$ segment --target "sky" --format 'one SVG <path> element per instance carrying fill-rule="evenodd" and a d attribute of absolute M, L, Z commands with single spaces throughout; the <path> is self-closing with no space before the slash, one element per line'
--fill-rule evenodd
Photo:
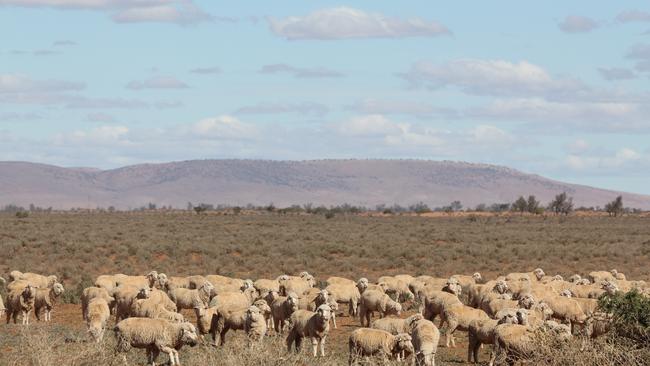
<path fill-rule="evenodd" d="M 126 165 L 196 159 L 229 158 L 286 160 L 368 158 L 403 158 L 463 161 L 502 165 L 564 181 L 650 195 L 650 4 L 646 1 L 565 1 L 561 2 L 483 1 L 304 1 L 126 0 L 0 0 L 0 160 L 37 162 L 69 167 L 115 168 Z"/>

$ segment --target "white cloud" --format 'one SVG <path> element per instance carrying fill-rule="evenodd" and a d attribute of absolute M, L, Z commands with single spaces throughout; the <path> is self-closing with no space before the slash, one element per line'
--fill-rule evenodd
<path fill-rule="evenodd" d="M 582 139 L 578 139 L 568 144 L 567 143 L 566 150 L 567 150 L 573 155 L 577 155 L 582 154 L 590 150 L 591 146 L 586 140 Z"/>
<path fill-rule="evenodd" d="M 302 102 L 300 103 L 261 103 L 254 105 L 241 107 L 234 113 L 239 114 L 274 114 L 295 113 L 307 115 L 323 116 L 329 112 L 329 108 L 326 106 L 318 103 L 308 102 Z"/>
<path fill-rule="evenodd" d="M 220 74 L 222 70 L 218 67 L 201 67 L 190 70 L 191 73 L 198 74 L 206 75 L 211 74 Z"/>
<path fill-rule="evenodd" d="M 157 22 L 174 23 L 182 25 L 194 24 L 215 19 L 195 5 L 192 0 L 0 0 L 0 5 L 26 7 L 46 7 L 64 10 L 90 10 L 110 13 L 113 20 L 120 23 L 143 22 Z"/>
<path fill-rule="evenodd" d="M 428 103 L 413 101 L 408 101 L 382 100 L 369 98 L 354 103 L 345 107 L 346 109 L 360 113 L 367 114 L 380 114 L 384 115 L 391 114 L 397 114 L 410 115 L 422 118 L 429 118 L 435 116 L 439 116 L 447 118 L 458 118 L 459 112 L 451 108 L 437 108 Z"/>
<path fill-rule="evenodd" d="M 621 22 L 650 22 L 650 13 L 645 11 L 635 10 L 626 11 L 621 13 L 617 16 L 617 20 Z"/>
<path fill-rule="evenodd" d="M 105 113 L 91 113 L 86 116 L 86 120 L 92 122 L 112 123 L 115 122 L 115 117 L 112 115 Z"/>
<path fill-rule="evenodd" d="M 624 68 L 599 68 L 598 70 L 602 77 L 607 80 L 611 81 L 620 80 L 628 80 L 636 78 L 636 75 L 632 70 Z"/>
<path fill-rule="evenodd" d="M 84 89 L 85 85 L 81 83 L 57 80 L 35 80 L 24 75 L 18 74 L 0 74 L 0 94 L 11 94 L 34 93 L 54 93 L 70 91 L 76 91 Z"/>
<path fill-rule="evenodd" d="M 196 136 L 202 139 L 218 139 L 241 140 L 248 140 L 257 138 L 259 135 L 259 131 L 255 125 L 242 122 L 231 116 L 224 115 L 217 117 L 204 119 L 192 125 L 190 131 Z"/>
<path fill-rule="evenodd" d="M 281 19 L 268 18 L 269 26 L 273 33 L 291 40 L 322 40 L 368 38 L 393 38 L 416 37 L 431 37 L 450 34 L 449 30 L 444 26 L 434 21 L 427 21 L 417 17 L 405 20 L 376 13 L 370 13 L 347 7 L 338 7 L 315 11 L 305 16 L 294 16 Z"/>
<path fill-rule="evenodd" d="M 409 71 L 401 76 L 415 86 L 425 86 L 435 89 L 451 86 L 459 87 L 464 93 L 479 95 L 515 96 L 556 95 L 564 95 L 583 90 L 584 86 L 577 80 L 562 78 L 555 78 L 541 67 L 525 61 L 516 63 L 500 60 L 461 59 L 441 64 L 435 64 L 428 62 L 419 62 L 413 65 Z"/>
<path fill-rule="evenodd" d="M 558 27 L 564 32 L 569 33 L 580 33 L 589 32 L 599 27 L 599 23 L 596 21 L 590 18 L 582 16 L 570 15 L 558 23 Z"/>
<path fill-rule="evenodd" d="M 169 76 L 155 76 L 148 79 L 141 81 L 132 81 L 128 83 L 126 87 L 133 90 L 154 89 L 184 89 L 189 87 L 187 84 L 173 77 Z"/>
<path fill-rule="evenodd" d="M 401 134 L 403 131 L 403 127 L 391 121 L 387 118 L 381 115 L 366 115 L 368 116 L 355 117 L 334 126 L 335 130 L 340 134 L 345 136 L 360 137 L 382 137 L 389 135 Z"/>
<path fill-rule="evenodd" d="M 307 68 L 297 67 L 285 64 L 271 64 L 269 65 L 264 65 L 259 72 L 263 74 L 271 74 L 284 73 L 289 74 L 297 78 L 338 78 L 346 76 L 340 72 L 321 67 L 311 68 Z"/>
<path fill-rule="evenodd" d="M 468 131 L 469 139 L 472 143 L 478 144 L 489 145 L 510 145 L 516 141 L 515 137 L 510 133 L 506 131 L 490 125 L 480 125 L 473 128 Z"/>
<path fill-rule="evenodd" d="M 128 138 L 129 128 L 125 126 L 111 125 L 106 125 L 87 130 L 77 130 L 67 134 L 64 133 L 55 135 L 53 141 L 55 145 L 82 144 L 88 146 L 116 146 L 128 144 L 131 144 Z"/>
<path fill-rule="evenodd" d="M 641 165 L 646 165 L 650 162 L 649 158 L 630 148 L 622 148 L 613 153 L 594 155 L 581 155 L 571 154 L 566 157 L 565 162 L 566 166 L 574 170 L 581 171 L 589 171 L 601 173 L 619 171 Z"/>

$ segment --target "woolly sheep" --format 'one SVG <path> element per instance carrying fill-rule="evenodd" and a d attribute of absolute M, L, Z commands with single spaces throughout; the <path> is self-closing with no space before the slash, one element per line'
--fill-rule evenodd
<path fill-rule="evenodd" d="M 611 271 L 593 271 L 588 274 L 587 277 L 590 281 L 591 283 L 598 284 L 605 281 L 615 281 L 616 279 L 615 275 L 613 275 Z"/>
<path fill-rule="evenodd" d="M 571 291 L 567 291 L 560 294 L 562 296 L 570 298 L 578 303 L 580 307 L 583 311 L 587 317 L 591 317 L 598 309 L 598 300 L 594 299 L 586 298 L 576 298 L 572 297 Z"/>
<path fill-rule="evenodd" d="M 290 320 L 291 328 L 287 337 L 286 342 L 289 353 L 293 345 L 296 351 L 300 351 L 302 339 L 306 337 L 311 339 L 313 352 L 313 356 L 316 357 L 318 353 L 318 349 L 320 349 L 320 356 L 324 358 L 325 354 L 324 348 L 326 339 L 330 329 L 329 322 L 331 314 L 331 310 L 329 306 L 325 304 L 319 306 L 316 312 L 304 310 L 298 310 L 293 313 Z"/>
<path fill-rule="evenodd" d="M 264 315 L 264 311 L 253 305 L 247 309 L 247 316 L 245 326 L 245 331 L 249 341 L 251 345 L 254 342 L 258 342 L 258 343 L 262 341 L 267 332 L 267 322 Z M 269 306 L 266 303 L 263 304 L 267 307 Z"/>
<path fill-rule="evenodd" d="M 280 285 L 277 280 L 265 279 L 257 279 L 253 284 L 254 288 L 258 291 L 258 296 L 262 298 L 266 297 L 269 292 L 274 291 L 279 293 L 280 289 Z"/>
<path fill-rule="evenodd" d="M 496 319 L 477 319 L 470 322 L 468 329 L 468 363 L 479 363 L 478 359 L 479 349 L 482 344 L 494 344 L 494 332 L 497 326 L 501 324 L 518 324 L 517 311 L 502 311 Z M 491 356 L 492 359 L 493 354 Z"/>
<path fill-rule="evenodd" d="M 58 297 L 62 295 L 65 290 L 62 284 L 56 283 L 50 288 L 40 288 L 36 289 L 35 299 L 34 306 L 34 310 L 36 318 L 40 321 L 40 314 L 41 310 L 45 310 L 45 321 L 47 322 L 51 321 L 51 312 L 55 304 Z"/>
<path fill-rule="evenodd" d="M 133 317 L 143 317 L 155 319 L 163 319 L 172 322 L 183 322 L 185 320 L 182 314 L 166 309 L 164 305 L 158 302 L 157 300 L 150 297 L 146 299 L 138 299 L 134 300 L 131 307 L 130 316 Z"/>
<path fill-rule="evenodd" d="M 273 327 L 276 333 L 282 333 L 284 326 L 286 320 L 290 318 L 293 313 L 298 310 L 298 305 L 299 301 L 298 296 L 294 293 L 289 293 L 289 296 L 279 296 L 270 304 L 274 325 Z"/>
<path fill-rule="evenodd" d="M 137 287 L 141 288 L 144 287 L 153 288 L 157 286 L 158 280 L 158 273 L 155 271 L 150 271 L 147 275 L 143 276 L 136 276 L 114 275 L 115 282 L 118 287 L 128 285 Z"/>
<path fill-rule="evenodd" d="M 575 330 L 576 324 L 584 325 L 588 318 L 577 301 L 573 300 L 573 299 L 561 296 L 547 296 L 542 300 L 547 304 L 553 312 L 553 318 L 557 319 L 570 324 L 572 335 Z"/>
<path fill-rule="evenodd" d="M 495 351 L 490 363 L 491 366 L 500 353 L 505 353 L 508 360 L 512 365 L 516 360 L 528 358 L 534 351 L 536 343 L 536 332 L 545 332 L 552 335 L 557 338 L 565 340 L 571 337 L 571 333 L 568 327 L 554 322 L 546 322 L 544 326 L 533 332 L 530 331 L 530 328 L 524 325 L 512 324 L 503 324 L 496 327 L 494 333 Z"/>
<path fill-rule="evenodd" d="M 134 300 L 140 298 L 148 298 L 150 290 L 146 287 L 139 288 L 134 286 L 126 285 L 122 285 L 117 287 L 113 295 L 115 299 L 115 310 L 116 322 L 128 318 L 131 311 L 131 307 Z"/>
<path fill-rule="evenodd" d="M 433 322 L 438 315 L 442 314 L 444 308 L 455 304 L 458 305 L 462 304 L 457 295 L 446 291 L 434 291 L 429 293 L 424 298 L 423 305 L 421 311 L 425 319 L 429 320 Z"/>
<path fill-rule="evenodd" d="M 371 328 L 376 329 L 380 329 L 388 332 L 394 335 L 402 333 L 410 333 L 412 327 L 415 322 L 425 318 L 420 314 L 416 314 L 404 319 L 399 318 L 387 317 L 380 319 L 374 320 L 371 324 Z"/>
<path fill-rule="evenodd" d="M 378 356 L 382 358 L 385 364 L 390 358 L 400 361 L 402 353 L 411 354 L 414 352 L 411 335 L 405 333 L 393 335 L 383 330 L 367 328 L 361 328 L 355 330 L 350 334 L 348 342 L 349 350 L 349 365 L 358 363 L 359 358 L 363 357 Z"/>
<path fill-rule="evenodd" d="M 169 291 L 168 295 L 171 300 L 176 306 L 177 311 L 184 309 L 193 309 L 197 306 L 207 307 L 210 302 L 210 294 L 213 288 L 213 287 L 209 282 L 196 289 L 174 288 Z"/>
<path fill-rule="evenodd" d="M 226 340 L 225 336 L 229 330 L 246 330 L 247 324 L 249 320 L 249 317 L 252 307 L 257 315 L 261 316 L 260 310 L 252 306 L 245 309 L 237 309 L 229 308 L 224 306 L 224 307 L 219 308 L 218 307 L 212 321 L 215 322 L 214 328 L 211 329 L 214 345 L 223 346 Z M 262 320 L 262 325 L 265 323 Z"/>
<path fill-rule="evenodd" d="M 194 326 L 188 322 L 180 323 L 171 323 L 165 320 L 160 319 L 140 318 L 130 318 L 121 321 L 115 326 L 114 330 L 117 343 L 116 347 L 117 351 L 125 353 L 132 348 L 144 348 L 147 352 L 148 362 L 154 365 L 157 358 L 160 352 L 168 354 L 171 366 L 180 364 L 178 351 L 186 344 L 194 347 L 198 342 L 198 337 Z M 124 358 L 126 364 L 126 355 Z"/>
<path fill-rule="evenodd" d="M 178 310 L 174 301 L 173 302 L 166 292 L 161 290 L 155 289 L 151 289 L 149 292 L 149 298 L 153 302 L 161 304 L 167 311 L 177 312 Z"/>
<path fill-rule="evenodd" d="M 483 310 L 470 307 L 463 304 L 454 304 L 456 305 L 444 306 L 441 316 L 441 324 L 447 322 L 448 328 L 445 333 L 446 339 L 446 347 L 455 346 L 454 332 L 458 329 L 466 332 L 471 321 L 475 320 L 490 319 L 488 315 Z"/>
<path fill-rule="evenodd" d="M 397 301 L 403 302 L 407 301 L 414 300 L 415 296 L 410 290 L 407 283 L 401 280 L 397 279 L 393 277 L 389 277 L 385 276 L 380 278 L 377 284 L 384 289 L 385 294 L 394 295 Z"/>
<path fill-rule="evenodd" d="M 14 323 L 17 323 L 17 317 L 20 312 L 22 319 L 22 325 L 29 325 L 29 313 L 33 310 L 35 301 L 36 292 L 36 288 L 29 284 L 21 290 L 10 291 L 7 296 L 6 322 L 9 323 L 11 318 L 13 318 Z"/>
<path fill-rule="evenodd" d="M 400 315 L 402 310 L 401 304 L 393 300 L 386 294 L 382 292 L 374 290 L 367 290 L 361 295 L 359 315 L 361 324 L 364 327 L 364 318 L 366 321 L 366 326 L 370 326 L 370 322 L 371 316 L 374 311 L 378 311 L 380 318 L 382 318 L 387 315 Z"/>
<path fill-rule="evenodd" d="M 294 278 L 296 277 L 283 280 L 279 281 L 280 285 L 280 294 L 284 296 L 290 292 L 293 292 L 297 294 L 301 294 L 310 288 L 313 287 L 310 282 L 304 279 L 300 278 Z"/>
<path fill-rule="evenodd" d="M 115 304 L 115 300 L 104 287 L 88 287 L 83 290 L 81 296 L 82 317 L 85 321 L 87 319 L 88 309 L 89 304 L 92 299 L 98 298 L 102 298 L 108 303 L 109 309 L 113 308 Z"/>
<path fill-rule="evenodd" d="M 457 282 L 461 287 L 463 293 L 468 293 L 470 284 L 471 285 L 479 284 L 483 283 L 483 278 L 480 273 L 476 272 L 472 276 L 462 275 L 454 275 L 450 278 L 455 278 Z"/>
<path fill-rule="evenodd" d="M 105 328 L 110 317 L 110 311 L 108 303 L 105 298 L 98 297 L 88 300 L 85 319 L 88 332 L 97 343 L 102 341 Z"/>
<path fill-rule="evenodd" d="M 271 309 L 266 300 L 262 299 L 258 299 L 252 304 L 258 308 L 265 319 L 267 324 L 267 330 L 273 327 L 272 314 L 272 313 Z"/>
<path fill-rule="evenodd" d="M 110 294 L 114 291 L 117 286 L 115 276 L 111 275 L 101 275 L 96 278 L 96 279 L 94 283 L 94 286 L 99 288 L 103 288 L 109 294 Z"/>
<path fill-rule="evenodd" d="M 329 295 L 332 300 L 338 303 L 348 303 L 348 314 L 351 316 L 356 316 L 358 313 L 358 306 L 361 296 L 361 294 L 358 289 L 354 282 L 346 283 L 330 284 L 324 289 L 327 290 Z"/>
<path fill-rule="evenodd" d="M 420 366 L 435 366 L 435 356 L 437 352 L 440 337 L 440 333 L 437 327 L 430 321 L 423 319 L 418 319 L 412 326 L 413 328 L 411 332 L 412 342 L 414 348 L 415 360 L 415 365 Z"/>
<path fill-rule="evenodd" d="M 223 292 L 215 296 L 210 300 L 209 305 L 211 307 L 215 306 L 219 307 L 225 305 L 232 307 L 242 308 L 243 309 L 247 308 L 256 300 L 257 292 L 254 287 L 249 287 L 241 291 Z"/>
<path fill-rule="evenodd" d="M 26 272 L 28 273 L 21 273 L 19 277 L 14 279 L 14 281 L 21 280 L 27 281 L 34 287 L 43 288 L 52 287 L 58 280 L 57 276 L 53 275 L 45 276 L 39 274 Z M 14 278 L 11 273 L 9 277 Z"/>
<path fill-rule="evenodd" d="M 353 280 L 341 277 L 333 276 L 331 277 L 330 277 L 325 281 L 327 286 L 329 286 L 335 284 L 340 285 L 338 284 L 356 286 L 356 282 Z"/>

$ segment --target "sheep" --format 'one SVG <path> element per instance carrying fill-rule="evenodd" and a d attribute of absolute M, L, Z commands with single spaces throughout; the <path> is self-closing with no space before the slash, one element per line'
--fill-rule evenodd
<path fill-rule="evenodd" d="M 355 286 L 356 282 L 352 280 L 346 278 L 333 276 L 329 277 L 326 281 L 326 285 L 328 286 L 336 284 L 349 285 Z"/>
<path fill-rule="evenodd" d="M 257 294 L 257 290 L 252 287 L 246 287 L 243 291 L 223 292 L 215 296 L 210 300 L 209 305 L 211 307 L 216 306 L 218 307 L 224 305 L 233 306 L 244 309 L 249 307 L 253 303 L 256 298 Z"/>
<path fill-rule="evenodd" d="M 144 287 L 153 288 L 156 286 L 158 279 L 158 273 L 155 271 L 150 271 L 147 275 L 143 276 L 133 276 L 123 275 L 119 274 L 114 276 L 116 285 L 119 286 L 129 285 L 141 288 Z"/>
<path fill-rule="evenodd" d="M 615 275 L 613 275 L 611 271 L 593 271 L 588 274 L 587 277 L 590 281 L 591 283 L 598 284 L 605 281 L 615 281 L 616 279 Z"/>
<path fill-rule="evenodd" d="M 408 283 L 393 277 L 388 276 L 384 276 L 379 278 L 377 284 L 384 289 L 384 292 L 390 295 L 395 295 L 396 300 L 402 302 L 413 300 L 415 297 L 413 293 L 409 289 Z"/>
<path fill-rule="evenodd" d="M 341 283 L 336 284 L 336 283 L 328 285 L 324 290 L 327 290 L 329 295 L 332 300 L 338 303 L 348 303 L 348 314 L 351 316 L 357 316 L 358 312 L 358 306 L 361 296 L 361 294 L 354 282 L 345 284 Z"/>
<path fill-rule="evenodd" d="M 149 292 L 149 298 L 153 302 L 161 304 L 166 310 L 173 312 L 177 312 L 178 310 L 175 302 L 171 300 L 167 293 L 161 290 L 155 289 L 151 289 Z"/>
<path fill-rule="evenodd" d="M 281 276 L 282 280 L 279 281 L 280 285 L 280 294 L 284 296 L 290 292 L 293 292 L 297 294 L 301 294 L 310 288 L 313 287 L 309 281 L 301 278 L 285 278 Z"/>
<path fill-rule="evenodd" d="M 580 324 L 584 326 L 588 317 L 582 309 L 578 302 L 570 298 L 559 296 L 548 296 L 542 299 L 544 302 L 548 304 L 553 313 L 553 318 L 557 319 L 570 324 L 572 334 L 574 333 L 576 324 Z"/>
<path fill-rule="evenodd" d="M 204 276 L 198 275 L 190 275 L 192 276 L 185 277 L 184 280 L 180 281 L 180 282 L 183 286 L 186 282 L 187 284 L 187 288 L 192 289 L 197 289 L 204 285 L 205 283 L 209 282 Z M 178 281 L 178 278 L 175 279 Z M 172 283 L 174 282 L 173 280 Z"/>
<path fill-rule="evenodd" d="M 14 323 L 17 323 L 17 317 L 19 312 L 21 313 L 22 321 L 22 325 L 29 325 L 29 314 L 34 308 L 36 292 L 36 288 L 29 284 L 26 287 L 19 291 L 10 291 L 7 297 L 7 303 L 8 307 L 6 311 L 6 322 L 9 323 L 11 318 L 13 318 Z"/>
<path fill-rule="evenodd" d="M 22 272 L 16 270 L 12 270 L 9 274 L 9 282 L 13 282 L 19 280 L 23 274 Z"/>
<path fill-rule="evenodd" d="M 527 358 L 534 352 L 537 332 L 545 332 L 565 341 L 571 337 L 570 329 L 566 326 L 558 324 L 552 321 L 548 321 L 536 331 L 532 331 L 528 326 L 516 324 L 502 324 L 497 326 L 494 331 L 495 352 L 490 361 L 491 366 L 499 354 L 503 351 L 506 355 L 506 360 L 509 365 L 513 365 L 518 359 Z"/>
<path fill-rule="evenodd" d="M 213 318 L 214 326 L 211 330 L 213 341 L 215 346 L 223 346 L 226 340 L 225 336 L 229 330 L 246 330 L 249 317 L 253 311 L 257 314 L 256 319 L 259 321 L 262 315 L 259 309 L 253 306 L 243 309 L 236 309 L 232 307 L 225 306 L 217 308 Z M 259 331 L 265 322 L 263 320 L 261 325 L 255 324 L 259 327 L 254 330 Z M 264 326 L 264 332 L 266 332 L 266 328 Z"/>
<path fill-rule="evenodd" d="M 40 314 L 41 310 L 45 310 L 45 321 L 47 322 L 51 321 L 51 312 L 55 304 L 57 298 L 62 295 L 65 290 L 64 289 L 63 285 L 59 283 L 55 283 L 51 288 L 40 288 L 36 289 L 35 299 L 34 306 L 34 310 L 36 318 L 40 321 Z"/>
<path fill-rule="evenodd" d="M 148 362 L 154 365 L 159 353 L 163 352 L 169 355 L 171 366 L 180 364 L 178 351 L 186 344 L 194 347 L 198 342 L 198 337 L 194 326 L 188 322 L 178 323 L 171 323 L 165 320 L 160 319 L 140 318 L 130 318 L 120 321 L 114 328 L 115 335 L 117 342 L 116 349 L 120 352 L 126 353 L 132 348 L 143 348 L 147 350 Z M 126 364 L 126 356 L 124 358 Z"/>
<path fill-rule="evenodd" d="M 565 291 L 559 295 L 570 298 L 578 303 L 580 307 L 583 311 L 587 317 L 591 317 L 598 309 L 598 300 L 589 298 L 579 298 L 573 297 L 570 291 Z"/>
<path fill-rule="evenodd" d="M 138 298 L 148 298 L 150 292 L 148 287 L 139 288 L 134 286 L 124 285 L 120 285 L 115 291 L 113 295 L 115 299 L 115 312 L 116 322 L 128 318 L 131 311 L 131 307 L 134 300 Z"/>
<path fill-rule="evenodd" d="M 266 324 L 267 330 L 273 327 L 272 314 L 271 308 L 268 304 L 266 300 L 262 299 L 258 299 L 252 304 L 258 308 L 265 319 L 267 324 L 267 326 Z"/>
<path fill-rule="evenodd" d="M 317 357 L 318 349 L 320 349 L 320 356 L 325 357 L 324 345 L 330 328 L 329 323 L 331 312 L 329 305 L 324 304 L 319 306 L 316 312 L 304 310 L 298 310 L 293 313 L 290 320 L 291 328 L 287 337 L 286 342 L 288 351 L 291 352 L 292 344 L 297 352 L 301 347 L 302 339 L 305 337 L 311 338 L 313 353 L 313 357 Z"/>
<path fill-rule="evenodd" d="M 207 307 L 210 302 L 210 294 L 213 288 L 213 287 L 210 283 L 206 283 L 197 289 L 174 288 L 170 290 L 168 294 L 170 299 L 176 306 L 177 311 L 184 309 L 192 309 L 199 305 Z"/>
<path fill-rule="evenodd" d="M 131 306 L 130 315 L 132 317 L 143 317 L 155 319 L 163 319 L 172 322 L 182 322 L 186 320 L 183 315 L 177 312 L 166 309 L 165 306 L 154 299 L 150 297 L 145 299 L 138 299 L 134 300 Z"/>
<path fill-rule="evenodd" d="M 284 326 L 286 320 L 290 318 L 293 313 L 298 310 L 298 306 L 299 300 L 295 293 L 289 293 L 289 296 L 279 296 L 270 304 L 274 325 L 273 327 L 276 333 L 282 333 Z"/>
<path fill-rule="evenodd" d="M 430 321 L 423 319 L 418 319 L 412 326 L 411 337 L 415 355 L 415 365 L 420 366 L 435 366 L 435 356 L 437 352 L 440 337 L 440 333 L 437 327 Z"/>
<path fill-rule="evenodd" d="M 83 320 L 87 320 L 88 312 L 88 307 L 91 300 L 96 298 L 100 298 L 104 299 L 107 303 L 111 310 L 115 304 L 115 300 L 104 287 L 87 287 L 82 291 L 81 298 L 82 316 Z"/>
<path fill-rule="evenodd" d="M 52 287 L 58 280 L 57 276 L 53 275 L 48 276 L 44 276 L 39 274 L 32 273 L 26 272 L 28 273 L 22 273 L 16 278 L 10 274 L 10 278 L 14 278 L 13 281 L 21 280 L 28 281 L 33 287 L 44 288 Z M 12 271 L 15 276 L 17 271 Z"/>
<path fill-rule="evenodd" d="M 463 331 L 467 331 L 470 322 L 474 320 L 491 319 L 483 310 L 477 309 L 461 304 L 455 304 L 444 307 L 441 316 L 441 324 L 445 322 L 448 324 L 448 328 L 445 333 L 446 339 L 446 346 L 449 347 L 455 347 L 455 340 L 453 335 L 457 328 Z"/>
<path fill-rule="evenodd" d="M 254 288 L 258 291 L 259 297 L 264 298 L 269 292 L 274 291 L 279 293 L 280 289 L 280 285 L 277 280 L 263 279 L 257 279 L 253 284 Z"/>
<path fill-rule="evenodd" d="M 462 275 L 455 275 L 451 276 L 451 278 L 455 278 L 457 282 L 461 287 L 463 293 L 468 293 L 469 287 L 470 285 L 483 283 L 483 279 L 480 273 L 476 272 L 472 276 Z"/>
<path fill-rule="evenodd" d="M 414 353 L 411 335 L 404 333 L 393 335 L 383 330 L 367 328 L 361 328 L 355 330 L 350 334 L 348 342 L 349 350 L 349 365 L 357 364 L 359 357 L 381 356 L 385 364 L 390 357 L 400 362 L 402 354 L 410 354 Z"/>
<path fill-rule="evenodd" d="M 110 312 L 109 305 L 106 299 L 99 297 L 88 300 L 85 319 L 88 332 L 94 340 L 98 343 L 103 339 L 104 330 L 110 316 Z"/>
<path fill-rule="evenodd" d="M 420 312 L 423 314 L 424 318 L 433 322 L 437 316 L 441 314 L 444 308 L 456 304 L 462 304 L 455 291 L 460 291 L 460 286 L 452 284 L 446 291 L 433 291 L 428 293 L 424 298 L 423 304 Z M 442 328 L 442 323 L 440 325 Z"/>
<path fill-rule="evenodd" d="M 254 286 L 252 280 L 244 280 L 233 278 L 217 275 L 209 275 L 204 278 L 213 285 L 214 289 L 217 294 L 225 292 L 233 292 L 242 291 L 248 288 L 253 288 Z"/>
<path fill-rule="evenodd" d="M 496 313 L 497 313 L 501 310 L 510 308 L 514 308 L 518 306 L 518 301 L 514 300 L 504 299 L 498 298 L 494 298 L 488 300 L 481 303 L 480 309 L 486 312 L 490 317 L 494 317 Z"/>
<path fill-rule="evenodd" d="M 361 326 L 364 326 L 364 317 L 366 320 L 366 326 L 370 326 L 370 319 L 373 312 L 378 310 L 380 318 L 392 314 L 400 316 L 402 309 L 401 304 L 391 299 L 387 294 L 374 290 L 367 290 L 361 295 L 359 315 Z"/>
<path fill-rule="evenodd" d="M 475 319 L 470 322 L 468 328 L 468 363 L 478 363 L 478 357 L 479 349 L 482 344 L 494 344 L 494 331 L 497 326 L 501 324 L 519 324 L 519 318 L 516 310 L 510 311 L 508 310 L 503 310 L 497 314 L 496 319 Z"/>
<path fill-rule="evenodd" d="M 99 288 L 103 288 L 109 294 L 110 294 L 114 291 L 117 286 L 116 279 L 115 281 L 115 276 L 111 275 L 101 275 L 96 278 L 96 279 L 94 283 L 94 286 Z"/>
<path fill-rule="evenodd" d="M 387 317 L 375 320 L 371 323 L 371 328 L 384 330 L 394 335 L 401 333 L 410 333 L 413 324 L 419 320 L 424 319 L 424 317 L 420 314 L 416 314 L 404 319 L 389 317 Z"/>
<path fill-rule="evenodd" d="M 582 277 L 578 274 L 574 274 L 569 277 L 568 282 L 572 283 L 576 283 L 581 280 L 582 280 Z"/>
<path fill-rule="evenodd" d="M 264 315 L 264 311 L 260 309 L 257 306 L 253 305 L 247 309 L 247 316 L 245 326 L 245 331 L 248 337 L 251 346 L 253 342 L 258 342 L 258 343 L 262 341 L 267 332 L 267 323 L 266 319 Z M 263 303 L 264 306 L 268 307 L 267 303 Z"/>

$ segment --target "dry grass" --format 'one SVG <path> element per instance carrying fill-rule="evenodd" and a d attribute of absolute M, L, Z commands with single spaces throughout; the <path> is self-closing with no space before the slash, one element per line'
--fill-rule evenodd
<path fill-rule="evenodd" d="M 0 256 L 0 271 L 4 276 L 13 269 L 60 275 L 72 299 L 76 297 L 81 279 L 87 282 L 99 274 L 116 273 L 142 274 L 153 269 L 173 275 L 220 273 L 240 277 L 270 277 L 307 270 L 322 281 L 331 275 L 374 278 L 384 274 L 410 273 L 442 276 L 479 271 L 489 278 L 505 272 L 531 270 L 541 266 L 547 273 L 567 275 L 595 270 L 616 268 L 630 279 L 650 280 L 650 226 L 647 217 L 632 216 L 621 218 L 591 217 L 475 216 L 451 217 L 383 216 L 337 216 L 331 219 L 308 215 L 201 215 L 177 213 L 78 213 L 34 214 L 24 220 L 8 215 L 0 215 L 0 250 L 7 255 Z M 15 325 L 0 325 L 0 365 L 122 365 L 122 358 L 113 354 L 113 340 L 109 331 L 105 345 L 97 346 L 87 342 L 77 305 L 65 305 L 55 309 L 53 325 L 33 324 L 27 331 Z M 181 360 L 186 364 L 269 365 L 338 365 L 347 363 L 347 335 L 353 329 L 351 319 L 342 319 L 343 326 L 328 343 L 329 356 L 316 362 L 304 355 L 287 355 L 281 338 L 273 336 L 254 352 L 242 349 L 241 334 L 234 336 L 225 349 L 216 350 L 205 346 L 181 350 Z M 577 365 L 604 365 L 613 358 L 625 356 L 624 346 L 596 343 L 582 353 L 576 346 L 564 346 L 561 358 L 556 351 L 551 363 L 543 354 L 532 364 Z M 462 364 L 467 355 L 463 345 L 454 350 L 441 348 L 437 364 Z M 144 352 L 131 352 L 127 357 L 138 365 L 144 363 Z M 602 351 L 599 359 L 587 357 L 589 350 Z"/>

